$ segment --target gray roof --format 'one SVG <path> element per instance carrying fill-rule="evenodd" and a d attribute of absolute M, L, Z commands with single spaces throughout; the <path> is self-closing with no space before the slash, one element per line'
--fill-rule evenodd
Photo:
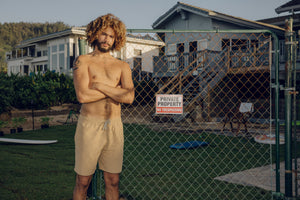
<path fill-rule="evenodd" d="M 17 48 L 21 48 L 38 42 L 47 41 L 47 40 L 61 37 L 71 35 L 78 35 L 85 36 L 85 27 L 72 27 L 72 28 L 57 32 L 33 38 L 21 41 Z"/>
<path fill-rule="evenodd" d="M 300 11 L 300 1 L 298 0 L 292 0 L 288 2 L 287 3 L 282 5 L 274 10 L 277 12 L 275 13 L 279 14 L 285 12 L 295 12 Z"/>
<path fill-rule="evenodd" d="M 249 20 L 242 18 L 229 15 L 202 8 L 194 6 L 180 2 L 176 2 L 178 3 L 175 5 L 155 21 L 152 26 L 155 29 L 160 29 L 168 20 L 172 19 L 172 17 L 182 10 L 193 13 L 198 15 L 207 16 L 213 19 L 215 19 L 238 25 L 243 26 L 254 29 L 265 29 L 277 32 L 282 32 L 285 30 L 284 29 L 278 26 L 265 23 L 256 21 Z"/>

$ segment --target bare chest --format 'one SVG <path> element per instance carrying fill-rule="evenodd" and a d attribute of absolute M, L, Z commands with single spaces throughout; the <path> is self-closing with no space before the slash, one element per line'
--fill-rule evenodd
<path fill-rule="evenodd" d="M 120 67 L 113 65 L 105 64 L 101 63 L 103 64 L 93 65 L 92 64 L 89 68 L 89 75 L 91 82 L 101 82 L 109 85 L 116 86 L 120 81 L 121 74 L 121 70 Z"/>

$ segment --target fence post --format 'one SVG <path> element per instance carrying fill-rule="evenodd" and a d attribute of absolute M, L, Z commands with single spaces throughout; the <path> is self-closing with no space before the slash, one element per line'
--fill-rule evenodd
<path fill-rule="evenodd" d="M 275 123 L 276 147 L 276 167 L 275 171 L 276 183 L 276 193 L 273 194 L 275 198 L 276 199 L 280 199 L 285 195 L 281 194 L 280 187 L 280 148 L 279 141 L 280 143 L 279 123 L 279 95 L 280 91 L 279 74 L 279 40 L 276 34 L 272 34 L 272 35 L 274 39 L 274 47 L 275 67 L 275 87 L 274 85 L 275 91 Z"/>
<path fill-rule="evenodd" d="M 293 196 L 292 185 L 292 162 L 291 153 L 292 155 L 291 146 L 292 141 L 291 130 L 291 116 L 292 118 L 291 109 L 291 93 L 292 87 L 291 89 L 292 83 L 291 85 L 292 75 L 291 77 L 293 58 L 292 54 L 293 50 L 293 33 L 292 29 L 293 21 L 291 17 L 290 19 L 286 21 L 286 41 L 285 43 L 287 47 L 287 56 L 288 56 L 286 64 L 286 84 L 284 92 L 285 98 L 285 193 L 286 197 L 291 197 Z"/>
<path fill-rule="evenodd" d="M 293 53 L 293 70 L 293 86 L 294 90 L 293 95 L 293 131 L 294 137 L 293 135 L 294 147 L 294 168 L 295 176 L 294 181 L 295 197 L 298 197 L 298 173 L 297 154 L 297 97 L 298 91 L 296 91 L 297 76 L 295 75 L 297 74 L 296 69 L 297 52 L 297 48 L 298 42 L 296 38 L 296 33 L 294 34 Z"/>

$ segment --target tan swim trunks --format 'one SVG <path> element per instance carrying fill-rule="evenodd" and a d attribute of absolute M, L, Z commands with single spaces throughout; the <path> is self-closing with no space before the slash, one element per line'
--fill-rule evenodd
<path fill-rule="evenodd" d="M 75 136 L 74 138 L 75 142 L 75 167 L 74 169 L 76 173 L 83 176 L 87 176 L 92 175 L 95 171 L 98 162 L 100 169 L 106 172 L 113 173 L 119 173 L 122 171 L 123 155 L 124 140 L 123 129 L 123 124 L 120 118 L 105 120 L 100 120 L 80 115 L 78 121 Z"/>

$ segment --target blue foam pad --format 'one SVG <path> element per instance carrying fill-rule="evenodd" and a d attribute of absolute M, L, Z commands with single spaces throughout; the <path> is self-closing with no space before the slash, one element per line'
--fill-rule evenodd
<path fill-rule="evenodd" d="M 208 146 L 208 143 L 207 142 L 199 141 L 186 141 L 188 142 L 181 143 L 177 143 L 170 146 L 170 148 L 175 149 L 195 149 L 193 148 Z"/>

